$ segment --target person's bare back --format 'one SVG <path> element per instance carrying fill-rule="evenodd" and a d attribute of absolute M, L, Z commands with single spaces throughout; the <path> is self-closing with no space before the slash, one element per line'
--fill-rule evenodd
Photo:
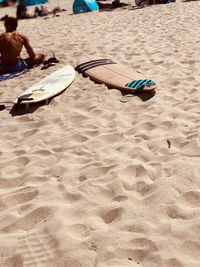
<path fill-rule="evenodd" d="M 5 66 L 13 66 L 17 64 L 20 58 L 20 54 L 22 50 L 24 44 L 24 40 L 22 36 L 18 33 L 14 32 L 7 32 L 9 33 L 4 33 L 0 34 L 0 51 L 2 64 Z"/>

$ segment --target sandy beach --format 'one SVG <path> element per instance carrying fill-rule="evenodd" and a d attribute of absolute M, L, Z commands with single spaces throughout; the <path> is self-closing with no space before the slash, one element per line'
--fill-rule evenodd
<path fill-rule="evenodd" d="M 6 109 L 0 112 L 0 267 L 44 267 L 48 266 L 73 267 L 200 267 L 200 140 L 199 136 L 200 122 L 200 34 L 199 19 L 200 1 L 181 2 L 147 7 L 139 9 L 121 9 L 110 12 L 94 12 L 78 15 L 72 15 L 71 1 L 61 0 L 61 7 L 68 11 L 59 13 L 59 17 L 40 18 L 20 21 L 18 30 L 28 36 L 35 50 L 46 52 L 49 58 L 54 52 L 60 63 L 53 67 L 43 70 L 35 68 L 23 75 L 0 83 L 0 102 L 6 104 Z M 23 111 L 12 115 L 12 103 L 20 93 L 45 76 L 67 64 L 76 67 L 79 59 L 83 54 L 108 58 L 137 70 L 157 83 L 156 93 L 152 98 L 144 99 L 137 96 L 131 97 L 128 102 L 122 104 L 122 94 L 117 89 L 109 90 L 105 85 L 97 84 L 77 73 L 75 81 L 68 89 L 51 101 L 49 105 L 43 104 L 31 107 L 28 113 Z M 16 8 L 11 7 L 0 10 L 0 16 L 15 14 Z M 3 22 L 0 22 L 0 32 L 4 31 Z"/>

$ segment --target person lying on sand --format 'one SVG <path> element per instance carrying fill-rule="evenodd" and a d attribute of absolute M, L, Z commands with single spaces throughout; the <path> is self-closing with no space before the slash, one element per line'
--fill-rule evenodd
<path fill-rule="evenodd" d="M 5 21 L 9 16 L 6 14 L 5 16 L 1 17 L 0 21 Z"/>
<path fill-rule="evenodd" d="M 123 7 L 125 6 L 128 6 L 128 4 L 120 2 L 120 0 L 114 0 L 112 3 L 112 8 L 115 8 L 113 9 Z"/>
<path fill-rule="evenodd" d="M 99 8 L 100 11 L 109 11 L 114 10 L 114 9 L 123 7 L 128 6 L 128 4 L 120 2 L 120 0 L 115 0 L 111 2 L 113 3 L 102 3 L 101 1 L 97 0 L 97 1 Z"/>
<path fill-rule="evenodd" d="M 5 20 L 4 24 L 6 31 L 5 33 L 0 34 L 0 53 L 1 57 L 0 64 L 0 71 L 2 74 L 6 73 L 10 73 L 22 71 L 25 69 L 33 67 L 35 65 L 42 63 L 45 58 L 45 54 L 41 53 L 36 54 L 30 44 L 29 40 L 26 36 L 21 34 L 17 32 L 16 31 L 18 24 L 17 18 L 9 17 Z M 27 59 L 21 59 L 20 56 L 23 46 L 26 50 L 29 56 Z"/>
<path fill-rule="evenodd" d="M 37 5 L 35 8 L 35 9 L 34 13 L 35 17 L 40 16 L 47 16 L 49 13 L 48 9 L 42 5 L 41 4 L 40 9 Z"/>

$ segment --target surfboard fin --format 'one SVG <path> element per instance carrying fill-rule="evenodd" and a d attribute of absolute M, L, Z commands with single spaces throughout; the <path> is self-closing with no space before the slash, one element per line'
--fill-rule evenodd
<path fill-rule="evenodd" d="M 4 110 L 6 108 L 5 105 L 0 105 L 0 111 Z"/>
<path fill-rule="evenodd" d="M 19 97 L 17 103 L 18 104 L 19 104 L 23 101 L 31 100 L 35 100 L 33 98 L 27 97 Z"/>

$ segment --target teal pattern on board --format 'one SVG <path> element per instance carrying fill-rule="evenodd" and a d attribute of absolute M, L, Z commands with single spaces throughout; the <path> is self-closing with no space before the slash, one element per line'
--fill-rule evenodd
<path fill-rule="evenodd" d="M 149 87 L 156 84 L 155 83 L 155 82 L 151 80 L 146 79 L 144 80 L 135 80 L 126 84 L 127 87 L 133 88 L 139 90 L 143 90 L 144 87 L 147 86 L 145 87 Z"/>

